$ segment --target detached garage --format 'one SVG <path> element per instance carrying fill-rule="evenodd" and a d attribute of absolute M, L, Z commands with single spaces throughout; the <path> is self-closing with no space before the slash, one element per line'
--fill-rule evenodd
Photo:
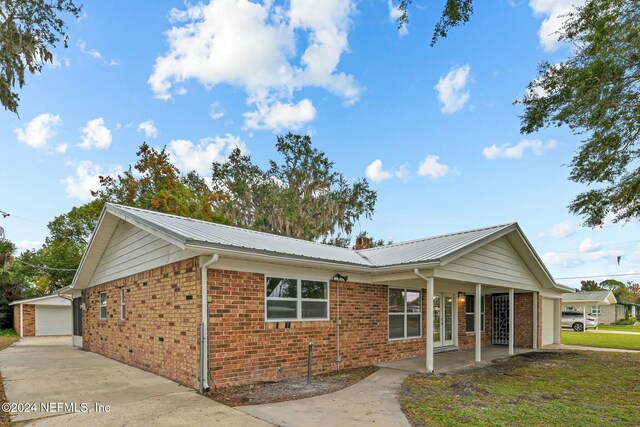
<path fill-rule="evenodd" d="M 22 337 L 35 336 L 48 336 L 71 335 L 72 327 L 71 301 L 57 295 L 51 295 L 47 296 L 16 301 L 10 304 L 14 306 L 14 328 L 17 334 Z"/>

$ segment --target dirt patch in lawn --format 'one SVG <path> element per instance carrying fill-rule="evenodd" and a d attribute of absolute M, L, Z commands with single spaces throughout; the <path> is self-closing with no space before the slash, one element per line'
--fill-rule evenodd
<path fill-rule="evenodd" d="M 0 351 L 3 350 L 18 340 L 18 338 L 14 336 L 0 336 Z M 0 426 L 6 426 L 10 425 L 10 420 L 9 413 L 4 411 L 0 411 Z M 0 377 L 0 403 L 6 403 L 7 401 L 1 374 Z"/>
<path fill-rule="evenodd" d="M 596 426 L 621 425 L 637 425 L 640 418 L 640 387 L 636 384 L 640 374 L 640 353 L 623 353 L 568 351 L 551 352 L 533 352 L 498 360 L 486 365 L 466 368 L 446 374 L 434 375 L 418 374 L 408 377 L 403 384 L 400 394 L 401 406 L 411 424 L 419 426 L 453 426 L 467 424 L 482 426 L 511 426 L 518 425 L 551 426 L 583 425 Z M 589 390 L 594 390 L 594 383 L 600 391 L 591 395 Z"/>
<path fill-rule="evenodd" d="M 380 368 L 373 366 L 351 369 L 313 376 L 312 384 L 308 385 L 306 377 L 285 380 L 277 382 L 262 382 L 241 386 L 221 388 L 217 390 L 208 392 L 207 396 L 230 407 L 270 403 L 301 399 L 326 394 L 340 390 L 356 383 L 367 377 Z"/>

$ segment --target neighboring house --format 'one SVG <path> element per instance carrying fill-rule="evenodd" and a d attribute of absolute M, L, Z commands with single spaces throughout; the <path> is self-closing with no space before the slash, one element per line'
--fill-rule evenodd
<path fill-rule="evenodd" d="M 637 318 L 640 314 L 640 304 L 635 303 L 619 302 L 619 304 L 624 306 L 626 311 L 627 309 L 629 313 L 629 316 Z"/>
<path fill-rule="evenodd" d="M 570 311 L 583 312 L 590 313 L 596 317 L 599 324 L 608 324 L 613 323 L 624 316 L 624 307 L 619 305 L 612 291 L 608 290 L 602 290 L 600 291 L 582 291 L 571 293 L 564 293 L 562 296 L 562 302 L 563 310 Z M 622 310 L 622 315 L 620 318 L 620 307 Z"/>
<path fill-rule="evenodd" d="M 427 370 L 434 370 L 433 355 L 435 351 L 476 348 L 476 361 L 481 359 L 482 346 L 505 345 L 513 353 L 513 346 L 535 348 L 560 341 L 560 296 L 569 289 L 557 285 L 516 223 L 491 227 L 362 250 L 353 250 L 107 203 L 67 295 L 73 296 L 74 344 L 89 350 L 155 373 L 200 390 L 298 376 L 306 373 L 308 344 L 314 343 L 313 373 L 369 365 L 390 360 L 424 356 Z"/>
<path fill-rule="evenodd" d="M 19 337 L 40 336 L 71 335 L 72 331 L 71 325 L 72 321 L 71 304 L 70 300 L 57 295 L 46 296 L 21 300 L 10 303 L 14 308 L 14 328 Z"/>

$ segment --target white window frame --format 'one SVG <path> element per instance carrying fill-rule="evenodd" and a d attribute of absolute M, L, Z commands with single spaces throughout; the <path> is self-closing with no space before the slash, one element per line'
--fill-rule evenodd
<path fill-rule="evenodd" d="M 467 335 L 471 335 L 475 334 L 475 300 L 472 306 L 474 310 L 473 312 L 467 312 L 467 307 L 469 295 L 475 298 L 475 294 L 466 294 L 465 303 L 465 331 Z M 481 295 L 481 307 L 484 306 L 484 310 L 482 310 L 481 317 L 481 333 L 485 332 L 486 312 L 486 295 Z M 469 331 L 467 329 L 469 324 L 467 321 L 467 315 L 474 315 L 473 330 Z"/>
<path fill-rule="evenodd" d="M 99 312 L 99 316 L 100 320 L 107 320 L 107 292 L 103 290 L 100 294 L 99 308 L 100 308 Z M 102 309 L 104 306 L 104 318 L 102 314 Z M 103 302 L 103 294 L 104 296 L 104 305 Z"/>
<path fill-rule="evenodd" d="M 121 288 L 120 289 L 120 303 L 121 315 L 120 320 L 126 320 L 126 316 L 125 293 L 125 288 L 123 287 Z"/>
<path fill-rule="evenodd" d="M 591 306 L 591 314 L 595 315 L 600 316 L 602 315 L 601 306 L 597 305 L 598 306 Z"/>
<path fill-rule="evenodd" d="M 422 289 L 403 288 L 393 287 L 387 287 L 388 291 L 387 300 L 387 322 L 388 330 L 387 335 L 388 341 L 392 341 L 413 340 L 422 338 L 423 314 L 422 316 L 423 306 L 423 293 Z M 400 313 L 400 312 L 393 313 L 389 312 L 389 294 L 391 290 L 399 290 L 405 292 L 404 305 L 404 312 Z M 404 324 L 404 337 L 393 338 L 389 337 L 390 327 L 390 323 L 389 319 L 391 315 L 396 316 L 403 316 Z M 416 336 L 407 337 L 407 315 L 419 315 L 420 319 L 419 324 L 420 324 L 419 331 L 421 332 Z M 407 303 L 406 292 L 419 292 L 420 309 L 419 313 L 411 312 L 407 313 Z"/>
<path fill-rule="evenodd" d="M 265 322 L 273 323 L 282 322 L 296 322 L 319 321 L 328 321 L 330 318 L 330 284 L 328 280 L 308 277 L 303 277 L 279 274 L 264 274 L 264 318 Z M 267 292 L 268 279 L 271 278 L 294 280 L 297 282 L 297 294 L 296 298 L 268 297 Z M 268 301 L 296 301 L 296 318 L 284 318 L 272 319 L 268 318 Z M 311 281 L 324 283 L 326 287 L 327 299 L 318 299 L 302 298 L 302 281 Z M 325 302 L 327 307 L 327 316 L 322 318 L 302 318 L 302 301 L 307 302 Z"/>

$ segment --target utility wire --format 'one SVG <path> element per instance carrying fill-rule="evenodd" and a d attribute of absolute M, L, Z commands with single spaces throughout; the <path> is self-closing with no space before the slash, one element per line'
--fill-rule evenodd
<path fill-rule="evenodd" d="M 16 261 L 28 266 L 39 269 L 54 271 L 74 272 L 78 269 L 55 268 L 42 265 L 40 266 L 32 264 L 26 262 L 16 258 L 16 259 L 13 260 Z"/>
<path fill-rule="evenodd" d="M 612 277 L 633 276 L 640 276 L 640 273 L 630 273 L 626 274 L 607 274 L 601 275 L 583 276 L 567 277 L 557 278 L 557 280 L 576 279 L 598 278 L 603 277 Z"/>

